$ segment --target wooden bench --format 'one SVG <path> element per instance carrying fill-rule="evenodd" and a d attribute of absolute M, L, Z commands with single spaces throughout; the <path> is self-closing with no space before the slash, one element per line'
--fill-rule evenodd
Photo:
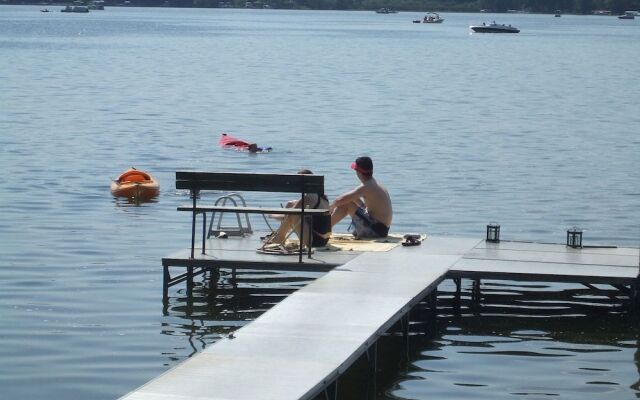
<path fill-rule="evenodd" d="M 204 205 L 197 203 L 201 190 L 213 190 L 230 192 L 245 191 L 292 193 L 299 193 L 303 205 L 305 195 L 311 193 L 324 194 L 324 176 L 316 175 L 289 174 L 253 173 L 207 172 L 192 172 L 176 171 L 176 189 L 186 189 L 190 191 L 193 204 L 178 207 L 178 211 L 188 211 L 192 213 L 191 258 L 194 258 L 196 222 L 196 214 L 203 214 L 203 226 L 202 253 L 205 254 L 206 231 L 206 212 L 223 212 L 249 214 L 265 214 L 298 215 L 304 220 L 305 215 L 327 215 L 330 211 L 326 209 L 247 207 L 234 206 Z M 299 262 L 302 262 L 302 256 L 305 230 L 301 229 Z M 311 250 L 309 246 L 309 257 L 311 257 Z"/>

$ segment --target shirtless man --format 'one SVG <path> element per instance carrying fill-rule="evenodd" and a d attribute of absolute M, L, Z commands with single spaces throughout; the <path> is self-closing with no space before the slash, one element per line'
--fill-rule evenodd
<path fill-rule="evenodd" d="M 373 178 L 373 164 L 370 157 L 359 157 L 350 167 L 355 170 L 361 185 L 337 197 L 330 207 L 332 212 L 331 223 L 332 227 L 349 214 L 355 227 L 354 235 L 359 238 L 370 238 L 387 237 L 393 214 L 390 196 L 386 189 Z"/>

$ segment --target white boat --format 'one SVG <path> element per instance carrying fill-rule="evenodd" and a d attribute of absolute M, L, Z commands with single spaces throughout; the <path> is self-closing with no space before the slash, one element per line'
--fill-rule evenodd
<path fill-rule="evenodd" d="M 627 19 L 631 20 L 635 19 L 635 15 L 631 13 L 627 12 L 624 14 L 617 17 L 620 19 Z"/>
<path fill-rule="evenodd" d="M 445 20 L 438 15 L 440 14 L 435 13 L 427 13 L 423 19 L 422 23 L 441 23 Z"/>
<path fill-rule="evenodd" d="M 488 24 L 483 23 L 482 25 L 474 25 L 470 26 L 470 29 L 475 32 L 482 33 L 519 33 L 520 31 L 519 29 L 511 25 L 497 24 L 494 20 L 492 23 Z"/>

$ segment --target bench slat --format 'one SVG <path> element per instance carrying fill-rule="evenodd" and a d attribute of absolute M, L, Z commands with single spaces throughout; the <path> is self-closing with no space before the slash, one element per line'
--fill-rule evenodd
<path fill-rule="evenodd" d="M 276 208 L 262 207 L 242 207 L 220 206 L 207 206 L 197 205 L 196 207 L 184 205 L 177 208 L 178 211 L 201 212 L 218 212 L 241 213 L 266 214 L 279 214 L 283 215 L 294 214 L 301 214 L 303 209 L 297 208 L 282 208 L 274 207 Z M 329 214 L 329 209 L 306 209 L 305 207 L 304 212 L 307 215 L 325 215 Z"/>
<path fill-rule="evenodd" d="M 226 172 L 222 173 L 214 172 L 196 172 L 176 171 L 176 189 L 203 190 L 238 191 L 257 191 L 272 192 L 295 193 L 324 193 L 324 176 L 318 175 L 256 173 L 244 173 Z"/>

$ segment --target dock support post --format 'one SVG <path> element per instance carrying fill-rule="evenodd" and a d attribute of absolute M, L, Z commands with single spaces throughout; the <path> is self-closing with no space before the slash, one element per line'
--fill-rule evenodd
<path fill-rule="evenodd" d="M 194 282 L 193 281 L 193 275 L 194 269 L 193 271 L 194 266 L 188 266 L 187 269 L 186 285 L 187 287 L 187 296 L 190 297 L 192 296 L 192 291 Z"/>
<path fill-rule="evenodd" d="M 207 222 L 206 212 L 203 212 L 203 218 L 202 237 L 202 249 L 201 254 L 206 254 L 205 246 L 206 244 L 206 231 L 207 225 L 206 220 Z"/>
<path fill-rule="evenodd" d="M 433 289 L 433 290 L 429 295 L 429 307 L 431 311 L 435 314 L 437 314 L 437 287 Z"/>
<path fill-rule="evenodd" d="M 165 265 L 163 265 L 163 301 L 166 301 L 168 298 L 168 290 L 170 277 L 169 270 L 169 266 Z"/>
<path fill-rule="evenodd" d="M 336 377 L 334 381 L 325 387 L 324 393 L 325 395 L 325 400 L 337 400 L 338 396 L 338 381 L 339 377 Z"/>
<path fill-rule="evenodd" d="M 438 313 L 437 308 L 437 286 L 429 295 L 429 317 L 428 315 L 429 321 L 427 329 L 432 334 L 436 331 L 437 325 L 437 317 Z"/>
<path fill-rule="evenodd" d="M 455 293 L 453 298 L 453 302 L 452 306 L 454 312 L 458 317 L 460 313 L 461 297 L 461 279 L 462 278 L 458 277 L 457 278 L 453 278 L 456 288 Z"/>
<path fill-rule="evenodd" d="M 630 291 L 630 307 L 632 313 L 637 315 L 640 308 L 640 278 L 637 278 L 635 282 L 631 284 Z"/>
<path fill-rule="evenodd" d="M 219 276 L 218 267 L 213 267 L 215 268 L 211 268 L 208 270 L 209 274 L 208 281 L 209 279 L 209 287 L 212 289 L 216 289 L 218 284 Z"/>
<path fill-rule="evenodd" d="M 377 345 L 378 343 L 376 339 L 373 345 L 369 347 L 366 351 L 366 355 L 367 357 L 369 370 L 368 371 L 367 388 L 366 392 L 367 394 L 366 398 L 369 399 L 369 393 L 373 392 L 372 398 L 375 399 L 377 392 Z"/>
<path fill-rule="evenodd" d="M 195 240 L 196 220 L 196 209 L 197 195 L 197 191 L 196 191 L 192 189 L 191 191 L 192 201 L 193 212 L 192 213 L 192 228 L 191 247 L 190 258 L 193 259 L 194 257 Z"/>
<path fill-rule="evenodd" d="M 480 290 L 481 284 L 481 280 L 479 279 L 475 279 L 473 283 L 473 290 L 472 295 L 474 302 L 478 302 L 480 301 L 481 293 L 481 288 Z"/>
<path fill-rule="evenodd" d="M 405 358 L 408 362 L 410 353 L 409 344 L 409 332 L 410 314 L 410 310 L 400 319 L 402 332 L 405 351 Z"/>

